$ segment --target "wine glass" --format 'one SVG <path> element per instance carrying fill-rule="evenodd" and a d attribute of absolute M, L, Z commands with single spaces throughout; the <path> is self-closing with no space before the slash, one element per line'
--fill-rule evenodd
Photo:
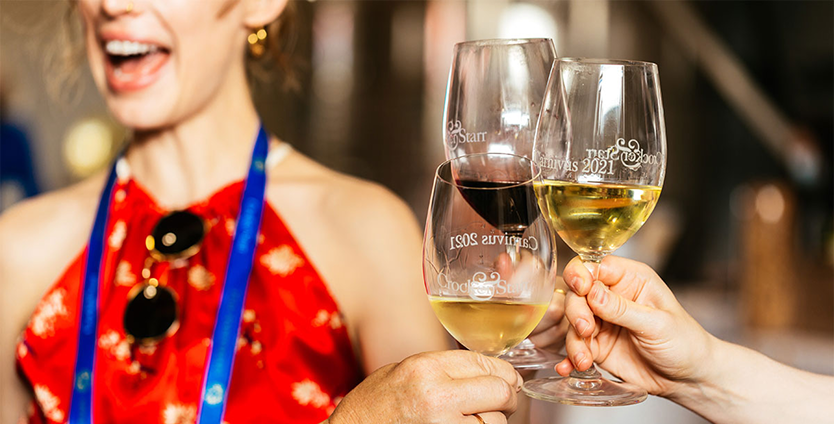
<path fill-rule="evenodd" d="M 534 160 L 541 168 L 542 181 L 536 184 L 540 201 L 546 203 L 550 224 L 568 246 L 577 253 L 597 280 L 602 259 L 627 241 L 646 221 L 657 203 L 665 176 L 666 152 L 665 124 L 657 68 L 653 63 L 621 60 L 560 58 L 554 62 L 535 139 Z M 533 380 L 524 384 L 525 393 L 537 399 L 570 404 L 597 406 L 614 406 L 638 403 L 646 399 L 647 392 L 635 385 L 607 380 L 593 366 L 585 372 L 573 371 L 570 376 Z"/>
<path fill-rule="evenodd" d="M 499 356 L 526 338 L 539 322 L 547 309 L 554 291 L 552 233 L 537 201 L 533 185 L 539 178 L 538 168 L 529 159 L 514 155 L 489 153 L 469 155 L 447 161 L 437 167 L 428 213 L 423 244 L 424 282 L 429 301 L 437 317 L 450 334 L 468 349 L 490 356 Z"/>
<path fill-rule="evenodd" d="M 444 144 L 447 160 L 469 154 L 493 152 L 508 153 L 531 158 L 535 129 L 551 66 L 556 55 L 552 39 L 498 39 L 463 42 L 455 45 L 448 83 L 444 112 Z M 548 368 L 562 360 L 561 356 L 536 348 L 527 338 L 502 357 L 518 369 L 541 369 Z"/>

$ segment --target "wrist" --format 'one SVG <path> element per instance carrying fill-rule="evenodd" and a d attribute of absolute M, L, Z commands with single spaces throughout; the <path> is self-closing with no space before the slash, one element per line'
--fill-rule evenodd
<path fill-rule="evenodd" d="M 691 374 L 674 382 L 666 397 L 685 406 L 692 403 L 717 402 L 723 397 L 722 381 L 726 376 L 727 370 L 723 370 L 723 364 L 733 364 L 729 350 L 732 346 L 708 333 L 704 343 L 704 353 L 702 357 L 692 363 L 695 368 Z"/>
<path fill-rule="evenodd" d="M 673 401 L 695 412 L 713 422 L 722 422 L 721 417 L 733 416 L 733 412 L 744 400 L 738 389 L 738 380 L 743 378 L 739 373 L 739 366 L 743 366 L 745 359 L 740 347 L 710 335 L 706 347 L 706 354 L 702 361 L 697 362 L 698 369 L 691 378 L 678 382 L 676 388 L 668 398 Z"/>
<path fill-rule="evenodd" d="M 740 422 L 765 423 L 805 422 L 812 423 L 827 421 L 834 413 L 834 408 L 829 399 L 834 387 L 834 379 L 798 370 L 777 362 L 760 353 L 741 346 L 713 338 L 710 348 L 710 359 L 704 361 L 702 376 L 681 384 L 669 398 L 714 423 L 736 423 Z"/>

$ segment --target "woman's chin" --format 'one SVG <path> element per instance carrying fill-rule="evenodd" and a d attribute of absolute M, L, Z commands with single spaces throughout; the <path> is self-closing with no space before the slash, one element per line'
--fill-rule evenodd
<path fill-rule="evenodd" d="M 136 131 L 152 131 L 170 127 L 175 120 L 173 114 L 158 105 L 150 104 L 151 105 L 144 104 L 140 105 L 134 105 L 134 107 L 125 107 L 128 105 L 110 106 L 110 111 L 115 120 L 123 126 Z"/>
<path fill-rule="evenodd" d="M 168 126 L 174 121 L 177 114 L 175 105 L 179 90 L 176 84 L 168 74 L 143 87 L 132 90 L 114 90 L 109 80 L 102 81 L 104 99 L 111 114 L 119 123 L 126 127 L 137 130 L 151 130 Z"/>

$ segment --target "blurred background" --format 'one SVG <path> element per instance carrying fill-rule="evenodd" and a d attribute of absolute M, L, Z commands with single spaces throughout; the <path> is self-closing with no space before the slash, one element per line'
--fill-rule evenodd
<path fill-rule="evenodd" d="M 668 136 L 668 171 L 660 203 L 645 227 L 617 253 L 649 263 L 664 277 L 686 308 L 709 330 L 720 337 L 750 346 L 786 363 L 815 372 L 834 374 L 834 191 L 832 173 L 834 130 L 834 1 L 618 1 L 582 0 L 326 1 L 295 1 L 300 90 L 286 92 L 279 81 L 258 84 L 255 96 L 266 127 L 300 151 L 332 168 L 384 184 L 406 200 L 423 223 L 434 169 L 443 159 L 441 116 L 453 44 L 465 40 L 514 37 L 551 37 L 560 56 L 604 57 L 652 61 L 659 65 Z M 77 18 L 68 13 L 67 1 L 0 1 L 0 211 L 27 197 L 66 186 L 104 167 L 119 148 L 126 133 L 109 117 L 84 64 L 68 72 L 61 54 L 77 31 Z M 704 420 L 660 398 L 637 406 L 611 409 L 576 408 L 535 402 L 530 422 L 700 423 Z M 560 265 L 574 256 L 564 247 L 560 251 Z"/>

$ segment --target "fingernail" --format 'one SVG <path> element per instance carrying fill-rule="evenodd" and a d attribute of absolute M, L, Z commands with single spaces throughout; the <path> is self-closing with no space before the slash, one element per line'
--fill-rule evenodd
<path fill-rule="evenodd" d="M 591 262 L 584 262 L 583 260 L 583 264 L 592 276 L 597 275 L 597 271 L 599 267 L 599 263 Z"/>
<path fill-rule="evenodd" d="M 576 367 L 582 366 L 580 365 L 585 357 L 585 354 L 581 352 L 580 352 L 575 355 L 574 363 Z"/>
<path fill-rule="evenodd" d="M 579 293 L 585 293 L 584 287 L 585 285 L 585 280 L 582 278 L 577 276 L 574 280 L 574 286 L 575 290 Z"/>
<path fill-rule="evenodd" d="M 517 373 L 517 378 L 516 391 L 517 393 L 521 390 L 523 382 L 523 378 L 521 375 L 521 374 L 516 371 Z"/>
<path fill-rule="evenodd" d="M 596 292 L 593 296 L 595 301 L 599 304 L 603 304 L 606 302 L 607 298 L 607 292 L 601 284 L 597 285 L 596 285 L 594 289 Z"/>
<path fill-rule="evenodd" d="M 576 320 L 575 326 L 578 331 L 580 334 L 584 334 L 589 324 L 586 320 L 580 318 Z"/>
<path fill-rule="evenodd" d="M 573 276 L 566 280 L 566 282 L 569 286 L 571 289 L 576 290 L 578 285 L 581 280 L 578 276 Z"/>

